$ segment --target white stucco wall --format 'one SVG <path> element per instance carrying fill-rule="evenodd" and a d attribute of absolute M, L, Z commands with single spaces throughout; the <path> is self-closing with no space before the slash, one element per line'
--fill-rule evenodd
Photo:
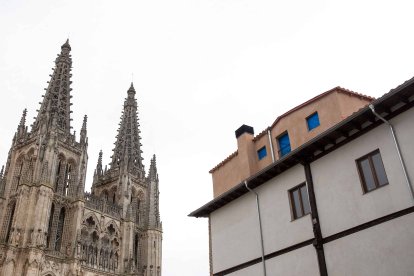
<path fill-rule="evenodd" d="M 213 250 L 213 272 L 218 272 L 251 260 L 261 257 L 260 236 L 255 197 L 252 193 L 248 193 L 216 211 L 211 214 L 212 252 Z M 289 200 L 288 190 L 305 181 L 304 171 L 302 166 L 298 165 L 261 186 L 256 190 L 259 195 L 265 248 L 265 254 L 273 252 L 306 240 L 313 238 L 313 235 L 310 215 L 292 221 Z"/>
<path fill-rule="evenodd" d="M 386 276 L 392 275 L 397 276 L 414 276 L 414 214 L 410 214 L 370 228 L 331 242 L 324 245 L 327 267 L 329 275 L 344 275 L 363 276 L 367 275 Z"/>
<path fill-rule="evenodd" d="M 319 275 L 319 271 L 317 259 L 316 252 L 313 246 L 309 244 L 309 246 L 304 247 L 276 257 L 266 261 L 266 267 L 267 275 L 272 276 L 283 275 L 296 276 L 296 275 L 300 276 L 304 275 L 311 276 L 315 276 Z M 258 276 L 262 275 L 263 269 L 262 263 L 257 264 L 235 272 L 228 275 L 235 276 Z"/>
<path fill-rule="evenodd" d="M 403 209 L 412 206 L 413 202 L 405 181 L 390 131 L 388 126 L 382 125 L 325 156 L 311 164 L 318 210 L 323 236 L 325 237 L 374 219 Z M 355 161 L 360 157 L 377 149 L 380 150 L 389 184 L 378 189 L 364 194 L 361 185 Z M 408 168 L 413 175 L 414 161 L 414 153 L 412 139 L 414 132 L 412 118 L 414 118 L 414 110 L 410 110 L 391 121 L 395 126 L 395 130 L 400 140 Z"/>

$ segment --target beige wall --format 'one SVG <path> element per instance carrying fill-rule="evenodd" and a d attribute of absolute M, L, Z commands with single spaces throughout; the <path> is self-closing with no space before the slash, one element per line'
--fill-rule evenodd
<path fill-rule="evenodd" d="M 274 153 L 276 160 L 280 158 L 279 149 L 277 138 L 282 134 L 287 131 L 289 135 L 292 150 L 318 135 L 344 119 L 369 103 L 367 99 L 355 95 L 351 95 L 341 92 L 333 91 L 288 114 L 280 119 L 271 129 L 271 136 Z M 250 176 L 269 166 L 272 162 L 272 153 L 267 132 L 266 131 L 259 137 L 254 138 L 253 135 L 247 134 L 242 135 L 238 140 L 238 154 L 214 170 L 212 170 L 213 187 L 214 197 L 218 196 L 235 186 Z M 310 131 L 308 130 L 306 118 L 315 112 L 318 112 L 320 126 Z M 258 160 L 257 151 L 264 146 L 266 146 L 267 156 L 261 160 Z"/>

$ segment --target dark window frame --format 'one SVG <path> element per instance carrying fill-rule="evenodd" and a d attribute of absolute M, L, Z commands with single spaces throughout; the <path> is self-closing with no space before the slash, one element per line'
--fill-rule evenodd
<path fill-rule="evenodd" d="M 291 221 L 293 221 L 299 219 L 308 215 L 311 213 L 310 206 L 309 195 L 306 181 L 288 190 L 289 201 L 291 214 Z M 302 215 L 297 217 L 296 212 L 296 206 L 293 194 L 296 191 L 298 191 L 299 201 L 300 206 Z M 308 212 L 305 212 L 304 201 L 303 202 L 301 191 L 302 187 L 306 187 L 306 192 L 308 197 L 307 201 L 309 205 L 308 208 Z"/>
<path fill-rule="evenodd" d="M 267 150 L 266 146 L 261 147 L 258 151 L 257 149 L 257 154 L 259 162 L 261 160 L 262 160 L 267 157 Z M 261 153 L 264 149 L 264 155 L 261 155 Z"/>
<path fill-rule="evenodd" d="M 389 181 L 386 173 L 385 168 L 379 148 L 375 150 L 370 152 L 355 160 L 356 165 L 360 181 L 361 186 L 364 194 L 368 193 L 388 185 Z M 363 175 L 363 171 L 361 166 L 361 162 L 365 160 L 368 160 L 373 178 L 374 180 L 375 188 L 373 188 L 369 190 L 367 185 L 366 182 L 365 176 Z M 386 178 L 387 182 L 384 184 L 380 185 L 379 179 L 378 178 L 378 174 L 375 168 L 372 158 L 375 154 L 379 154 L 381 163 L 384 170 L 384 174 Z"/>
<path fill-rule="evenodd" d="M 317 111 L 314 112 L 308 116 L 306 118 L 306 123 L 308 131 L 311 131 L 315 129 L 320 126 L 320 122 L 319 115 Z M 318 120 L 318 125 L 312 128 L 310 128 L 309 123 L 309 119 L 314 116 L 316 115 Z"/>

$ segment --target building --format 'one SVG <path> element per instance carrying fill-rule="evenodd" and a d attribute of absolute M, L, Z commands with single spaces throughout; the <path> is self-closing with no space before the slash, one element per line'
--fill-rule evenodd
<path fill-rule="evenodd" d="M 94 174 L 91 193 L 85 193 L 85 180 L 88 158 L 87 117 L 85 116 L 78 140 L 71 128 L 71 69 L 72 61 L 70 53 L 71 47 L 67 41 L 62 46 L 42 102 L 30 131 L 26 125 L 26 110 L 24 110 L 10 149 L 6 165 L 2 169 L 0 175 L 0 275 L 56 276 L 61 275 L 161 275 L 162 226 L 159 211 L 159 184 L 155 155 L 152 159 L 147 175 L 143 163 L 138 123 L 136 93 L 132 83 L 127 92 L 111 162 L 108 167 L 103 168 L 101 151 Z"/>
<path fill-rule="evenodd" d="M 190 214 L 194 217 L 207 217 L 209 221 L 211 275 L 382 275 L 414 275 L 414 194 L 411 180 L 414 176 L 414 149 L 412 141 L 414 126 L 412 122 L 414 115 L 414 82 L 413 78 L 363 107 L 304 142 L 260 170 L 248 176 L 222 193 L 218 193 L 214 199 Z M 243 126 L 236 135 L 252 141 L 251 128 Z M 288 125 L 289 129 L 303 127 L 295 122 Z M 320 127 L 323 120 L 318 108 Z M 301 119 L 306 123 L 308 116 Z M 303 104 L 296 109 L 303 109 Z M 256 157 L 261 158 L 260 151 Z"/>
<path fill-rule="evenodd" d="M 232 188 L 243 180 L 265 168 L 277 159 L 279 159 L 307 141 L 313 138 L 350 115 L 354 112 L 370 103 L 373 98 L 339 87 L 336 87 L 315 97 L 279 116 L 273 124 L 254 137 L 253 128 L 248 126 L 244 125 L 237 130 L 236 134 L 238 149 L 228 157 L 210 170 L 213 180 L 213 187 L 214 197 L 218 196 Z"/>

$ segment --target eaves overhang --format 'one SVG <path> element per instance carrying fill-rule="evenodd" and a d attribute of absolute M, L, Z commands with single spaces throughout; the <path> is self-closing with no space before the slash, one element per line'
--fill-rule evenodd
<path fill-rule="evenodd" d="M 294 166 L 298 164 L 303 164 L 312 162 L 364 134 L 383 123 L 372 112 L 368 105 L 366 106 L 304 144 L 292 151 L 288 154 L 240 183 L 232 188 L 189 214 L 190 217 L 208 217 L 211 213 L 243 195 L 249 192 L 243 183 L 247 181 L 250 188 L 254 189 Z M 370 103 L 375 107 L 376 112 L 388 120 L 413 107 L 414 103 L 414 77 Z"/>

